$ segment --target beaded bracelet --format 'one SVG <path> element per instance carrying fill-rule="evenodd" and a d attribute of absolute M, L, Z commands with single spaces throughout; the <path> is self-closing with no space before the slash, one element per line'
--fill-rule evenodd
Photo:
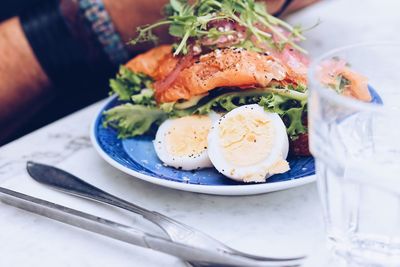
<path fill-rule="evenodd" d="M 107 11 L 106 11 L 102 0 L 78 0 L 81 15 L 84 17 L 86 25 L 96 35 L 97 39 L 102 46 L 104 51 L 107 55 L 110 60 L 114 65 L 118 65 L 128 60 L 129 56 L 121 39 L 115 28 Z"/>

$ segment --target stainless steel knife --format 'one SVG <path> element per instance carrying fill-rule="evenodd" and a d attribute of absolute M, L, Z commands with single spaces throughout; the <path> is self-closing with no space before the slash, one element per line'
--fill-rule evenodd
<path fill-rule="evenodd" d="M 6 204 L 73 226 L 127 243 L 151 249 L 175 256 L 196 266 L 240 266 L 244 267 L 249 266 L 283 266 L 278 262 L 261 262 L 238 256 L 235 256 L 221 252 L 193 247 L 175 242 L 161 237 L 150 234 L 134 228 L 83 212 L 50 202 L 7 189 L 0 187 L 0 201 Z"/>

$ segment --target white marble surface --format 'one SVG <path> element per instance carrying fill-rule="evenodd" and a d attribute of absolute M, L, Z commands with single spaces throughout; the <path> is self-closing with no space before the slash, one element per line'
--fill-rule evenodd
<path fill-rule="evenodd" d="M 71 197 L 44 187 L 31 180 L 25 170 L 26 160 L 33 160 L 58 166 L 71 172 L 102 188 L 150 209 L 155 210 L 194 226 L 236 248 L 255 253 L 283 256 L 305 253 L 313 255 L 306 266 L 325 266 L 324 261 L 324 233 L 316 185 L 312 184 L 289 190 L 256 196 L 242 197 L 224 197 L 204 195 L 173 190 L 150 184 L 128 176 L 111 167 L 96 154 L 89 141 L 89 126 L 102 102 L 89 107 L 7 145 L 0 148 L 0 186 L 5 187 L 95 214 L 150 230 L 156 230 L 138 218 L 123 212 Z M 182 262 L 175 258 L 149 250 L 127 245 L 58 223 L 0 204 L 0 266 L 184 266 Z M 363 41 L 394 40 L 398 38 L 395 30 L 400 21 L 397 13 L 400 3 L 395 0 L 376 1 L 372 0 L 326 0 L 291 17 L 292 22 L 310 26 L 319 18 L 323 21 L 319 27 L 308 33 L 309 39 L 305 45 L 312 55 L 316 55 L 336 46 Z"/>

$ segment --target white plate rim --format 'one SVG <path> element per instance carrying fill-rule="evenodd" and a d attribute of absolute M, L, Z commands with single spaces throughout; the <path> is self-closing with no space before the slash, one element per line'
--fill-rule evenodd
<path fill-rule="evenodd" d="M 100 117 L 100 112 L 114 99 L 111 95 L 96 113 L 90 127 L 90 140 L 97 153 L 107 162 L 112 166 L 121 171 L 131 176 L 151 183 L 170 188 L 185 191 L 207 194 L 218 195 L 235 196 L 252 195 L 278 191 L 295 187 L 297 187 L 316 181 L 316 176 L 314 175 L 306 176 L 301 178 L 279 182 L 243 185 L 226 185 L 220 186 L 204 185 L 190 184 L 156 178 L 148 175 L 137 172 L 120 164 L 104 152 L 97 140 L 95 134 L 96 122 L 99 115 Z"/>

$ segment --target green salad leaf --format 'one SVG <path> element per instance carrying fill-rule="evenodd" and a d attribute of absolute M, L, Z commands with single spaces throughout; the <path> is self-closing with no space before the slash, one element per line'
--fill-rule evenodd
<path fill-rule="evenodd" d="M 145 134 L 150 130 L 152 125 L 158 124 L 167 119 L 167 114 L 161 110 L 155 107 L 151 107 L 140 105 L 134 105 L 130 103 L 126 103 L 112 108 L 108 110 L 103 113 L 104 117 L 103 126 L 106 127 L 110 126 L 118 131 L 118 138 L 127 138 Z"/>
<path fill-rule="evenodd" d="M 265 110 L 271 112 L 279 114 L 282 118 L 285 123 L 287 128 L 287 132 L 291 139 L 297 139 L 298 135 L 306 132 L 307 130 L 303 122 L 303 118 L 306 114 L 306 106 L 307 100 L 294 100 L 287 96 L 273 93 L 265 96 L 262 96 L 260 101 L 258 104 L 264 107 Z"/>
<path fill-rule="evenodd" d="M 197 114 L 200 115 L 206 115 L 213 111 L 225 113 L 243 105 L 254 104 L 258 104 L 263 107 L 266 111 L 276 113 L 281 116 L 287 127 L 287 132 L 291 139 L 296 139 L 298 135 L 307 132 L 306 126 L 303 123 L 303 118 L 306 114 L 307 94 L 297 91 L 302 89 L 299 85 L 299 88 L 292 89 L 272 87 L 248 90 L 239 90 L 224 92 L 216 96 L 205 96 L 194 106 L 184 109 L 175 108 L 177 105 L 173 103 L 167 103 L 162 105 L 162 109 L 168 114 L 168 117 L 179 117 Z"/>
<path fill-rule="evenodd" d="M 346 88 L 347 87 L 351 84 L 350 80 L 345 77 L 342 75 L 338 75 L 335 80 L 335 84 L 331 85 L 332 88 L 339 94 L 343 94 Z"/>
<path fill-rule="evenodd" d="M 137 105 L 151 106 L 154 107 L 156 106 L 156 102 L 154 98 L 154 93 L 153 89 L 145 88 L 140 91 L 140 93 L 132 95 L 131 98 L 132 102 Z"/>
<path fill-rule="evenodd" d="M 291 139 L 296 139 L 298 135 L 306 132 L 307 130 L 302 121 L 303 116 L 305 116 L 307 99 L 306 94 L 300 93 L 286 89 L 267 88 L 242 92 L 242 91 L 224 94 L 211 100 L 206 104 L 197 108 L 193 113 L 203 114 L 207 114 L 213 110 L 223 110 L 224 112 L 228 112 L 242 105 L 253 104 L 258 104 L 263 107 L 266 111 L 276 113 L 281 116 L 287 127 L 287 132 Z"/>
<path fill-rule="evenodd" d="M 127 101 L 131 100 L 132 95 L 141 93 L 143 88 L 150 88 L 153 81 L 150 77 L 146 75 L 141 73 L 137 73 L 133 72 L 124 66 L 120 66 L 119 71 L 115 79 L 110 79 L 110 88 L 112 89 L 112 93 L 118 94 L 118 99 L 123 101 Z"/>
<path fill-rule="evenodd" d="M 199 106 L 195 108 L 194 113 L 201 115 L 205 115 L 211 112 L 211 111 L 215 111 L 228 112 L 242 105 L 258 103 L 260 96 L 256 94 L 254 90 L 251 90 L 251 92 L 238 91 L 226 93 L 220 95 L 212 98 L 206 103 Z M 257 93 L 261 95 L 263 93 L 259 92 Z"/>

